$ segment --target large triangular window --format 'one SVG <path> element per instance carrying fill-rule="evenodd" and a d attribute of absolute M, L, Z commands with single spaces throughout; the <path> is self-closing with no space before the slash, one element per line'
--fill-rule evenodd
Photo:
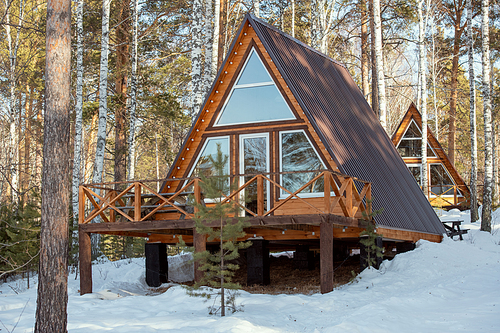
<path fill-rule="evenodd" d="M 294 115 L 254 49 L 252 49 L 243 68 L 224 105 L 216 122 L 216 126 L 220 126 L 271 121 L 290 120 L 296 119 Z"/>
<path fill-rule="evenodd" d="M 422 138 L 422 134 L 416 123 L 412 120 L 409 126 L 399 144 L 397 148 L 399 153 L 403 157 L 421 157 L 421 152 Z M 432 149 L 428 143 L 427 154 L 428 157 L 437 157 Z"/>

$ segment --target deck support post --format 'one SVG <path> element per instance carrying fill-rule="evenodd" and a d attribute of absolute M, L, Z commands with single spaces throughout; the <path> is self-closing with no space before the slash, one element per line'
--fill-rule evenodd
<path fill-rule="evenodd" d="M 162 243 L 146 243 L 145 246 L 146 268 L 146 282 L 148 286 L 153 287 L 159 287 L 162 283 L 166 283 L 168 280 L 168 261 L 166 249 L 166 244 Z"/>
<path fill-rule="evenodd" d="M 80 294 L 83 295 L 88 293 L 92 293 L 92 274 L 91 251 L 91 240 L 90 233 L 80 231 L 79 232 L 79 253 L 80 285 Z"/>
<path fill-rule="evenodd" d="M 193 244 L 196 253 L 202 252 L 206 250 L 206 235 L 202 234 L 199 234 L 196 230 L 196 228 L 193 228 Z M 199 268 L 204 264 L 198 261 L 194 261 L 194 281 L 196 282 L 200 282 L 204 276 L 204 272 L 199 270 Z"/>
<path fill-rule="evenodd" d="M 333 291 L 333 225 L 328 221 L 323 220 L 320 225 L 320 288 L 322 294 L 327 293 Z"/>
<path fill-rule="evenodd" d="M 259 239 L 252 240 L 252 246 L 247 249 L 247 285 L 270 285 L 270 265 L 269 254 L 268 241 Z"/>
<path fill-rule="evenodd" d="M 315 270 L 314 252 L 310 251 L 309 249 L 309 245 L 297 245 L 296 248 L 293 259 L 293 265 L 295 269 L 304 270 Z"/>
<path fill-rule="evenodd" d="M 367 252 L 365 247 L 360 241 L 360 264 L 361 270 L 363 270 L 368 267 L 367 258 Z M 383 241 L 382 237 L 377 237 L 375 240 L 375 245 L 380 248 L 384 247 L 383 246 Z M 375 263 L 373 267 L 376 269 L 378 269 L 383 260 L 383 258 L 379 257 L 375 258 Z"/>

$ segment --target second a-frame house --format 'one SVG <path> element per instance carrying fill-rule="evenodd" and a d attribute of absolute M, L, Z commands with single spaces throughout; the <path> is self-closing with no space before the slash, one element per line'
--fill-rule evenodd
<path fill-rule="evenodd" d="M 419 239 L 440 242 L 445 229 L 349 73 L 343 65 L 251 15 L 246 15 L 210 90 L 166 178 L 161 181 L 160 191 L 148 181 L 130 181 L 122 192 L 115 190 L 115 184 L 90 184 L 80 186 L 80 243 L 81 293 L 91 292 L 90 234 L 97 233 L 146 237 L 146 275 L 156 273 L 151 282 L 154 286 L 165 280 L 165 244 L 177 244 L 179 235 L 198 250 L 217 245 L 195 232 L 193 218 L 196 209 L 187 198 L 202 204 L 211 205 L 200 190 L 200 174 L 210 177 L 214 169 L 209 159 L 220 150 L 228 157 L 224 172 L 238 182 L 238 188 L 224 194 L 226 202 L 239 204 L 250 225 L 246 230 L 245 239 L 252 239 L 254 251 L 247 250 L 248 283 L 269 283 L 269 249 L 295 249 L 297 264 L 308 267 L 314 256 L 310 250 L 319 251 L 322 293 L 333 289 L 333 260 L 344 260 L 354 248 L 360 249 L 360 232 L 364 230 L 364 219 L 373 220 L 372 211 L 379 211 L 374 218 L 379 236 L 379 246 L 384 246 L 389 253 L 395 248 L 408 248 Z M 100 214 L 102 223 L 89 223 Z"/>
<path fill-rule="evenodd" d="M 428 182 L 428 193 L 425 194 L 432 206 L 446 208 L 468 208 L 470 205 L 470 192 L 467 186 L 451 162 L 430 128 L 427 131 L 428 135 L 427 164 L 424 169 L 422 165 L 421 151 L 422 137 L 422 117 L 414 104 L 412 103 L 399 125 L 392 138 L 393 143 L 400 154 L 419 185 L 422 186 L 421 181 L 421 173 L 426 169 Z"/>

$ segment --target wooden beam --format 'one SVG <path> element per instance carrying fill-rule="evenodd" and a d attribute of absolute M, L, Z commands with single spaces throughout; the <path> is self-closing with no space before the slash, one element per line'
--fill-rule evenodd
<path fill-rule="evenodd" d="M 404 230 L 398 230 L 385 228 L 381 227 L 377 227 L 377 234 L 380 234 L 383 238 L 387 238 L 391 239 L 398 240 L 410 241 L 414 243 L 421 239 L 433 242 L 440 243 L 442 240 L 443 236 L 434 234 L 419 232 Z"/>
<path fill-rule="evenodd" d="M 333 291 L 333 225 L 327 220 L 320 223 L 320 288 L 322 294 L 327 293 Z"/>
<path fill-rule="evenodd" d="M 202 252 L 206 250 L 206 235 L 200 234 L 196 232 L 196 228 L 193 228 L 193 241 L 195 250 L 195 254 L 196 253 Z M 204 272 L 199 270 L 199 269 L 203 264 L 202 262 L 196 261 L 194 263 L 194 280 L 195 282 L 199 282 L 203 279 Z"/>
<path fill-rule="evenodd" d="M 90 234 L 82 231 L 80 227 L 79 234 L 79 254 L 80 284 L 80 294 L 83 295 L 88 293 L 92 293 L 92 276 L 91 253 L 91 243 Z"/>
<path fill-rule="evenodd" d="M 152 232 L 155 230 L 180 229 L 192 229 L 195 225 L 194 220 L 159 220 L 157 221 L 118 222 L 112 223 L 102 223 L 84 224 L 80 225 L 81 230 L 85 232 L 96 233 L 102 233 L 122 231 Z M 300 224 L 319 225 L 323 219 L 328 218 L 332 224 L 350 227 L 359 227 L 358 219 L 328 214 L 307 214 L 305 215 L 288 215 L 276 216 L 256 217 L 250 218 L 246 221 L 252 226 L 274 226 L 290 224 Z M 207 223 L 207 225 L 217 227 L 220 223 L 217 221 L 212 223 Z"/>

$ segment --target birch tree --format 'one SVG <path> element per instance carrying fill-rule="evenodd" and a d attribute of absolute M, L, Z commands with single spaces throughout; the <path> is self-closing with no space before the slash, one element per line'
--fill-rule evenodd
<path fill-rule="evenodd" d="M 191 85 L 192 89 L 191 102 L 192 107 L 191 112 L 191 118 L 198 112 L 202 102 L 204 87 L 202 75 L 202 46 L 203 40 L 202 36 L 203 18 L 203 8 L 201 0 L 194 0 L 192 6 L 192 23 L 191 32 L 192 38 L 191 61 Z"/>
<path fill-rule="evenodd" d="M 471 165 L 470 188 L 471 195 L 470 202 L 470 214 L 471 222 L 476 222 L 479 218 L 478 214 L 477 189 L 477 144 L 476 107 L 475 82 L 474 59 L 474 44 L 473 35 L 472 12 L 472 0 L 467 0 L 467 32 L 468 54 L 468 67 L 470 91 L 470 126 L 471 148 Z"/>
<path fill-rule="evenodd" d="M 420 110 L 422 118 L 422 138 L 421 153 L 422 169 L 421 173 L 422 187 L 423 192 L 427 196 L 429 195 L 428 184 L 427 159 L 427 137 L 428 139 L 427 130 L 427 95 L 426 72 L 426 64 L 425 35 L 425 22 L 423 12 L 424 0 L 419 0 L 418 3 L 419 36 L 419 65 L 420 89 L 421 103 Z M 428 7 L 427 12 L 428 14 Z"/>
<path fill-rule="evenodd" d="M 205 36 L 205 54 L 204 75 L 204 79 L 205 85 L 204 90 L 205 94 L 209 90 L 214 77 L 215 77 L 215 69 L 211 66 L 213 66 L 213 59 L 212 55 L 213 49 L 213 42 L 214 38 L 213 31 L 213 25 L 212 21 L 213 17 L 213 4 L 212 0 L 205 0 Z"/>
<path fill-rule="evenodd" d="M 380 0 L 373 0 L 373 16 L 374 26 L 375 48 L 375 64 L 377 75 L 378 101 L 379 115 L 379 119 L 383 128 L 387 131 L 387 123 L 386 100 L 385 78 L 384 69 L 384 65 L 382 45 L 382 26 L 381 19 Z"/>
<path fill-rule="evenodd" d="M 220 46 L 219 42 L 220 20 L 221 0 L 214 0 L 213 31 L 212 36 L 213 34 L 212 47 L 212 64 L 211 66 L 214 78 L 217 73 L 218 67 L 218 62 L 220 50 L 219 51 Z"/>
<path fill-rule="evenodd" d="M 253 13 L 256 17 L 260 17 L 260 4 L 259 0 L 252 0 Z"/>
<path fill-rule="evenodd" d="M 68 212 L 70 187 L 68 175 L 70 171 L 69 158 L 70 126 L 70 109 L 71 25 L 71 0 L 47 0 L 46 46 L 46 65 L 45 80 L 46 108 L 44 116 L 44 140 L 43 149 L 44 153 L 43 166 L 40 247 L 39 274 L 35 332 L 67 332 L 67 308 L 68 292 L 67 288 L 68 270 Z"/>
<path fill-rule="evenodd" d="M 483 204 L 482 209 L 481 230 L 491 232 L 492 206 L 493 176 L 493 163 L 492 159 L 493 155 L 492 124 L 492 110 L 490 84 L 490 66 L 489 43 L 489 0 L 482 0 L 481 7 L 482 21 L 481 25 L 482 35 L 482 71 L 483 77 L 482 88 L 484 115 L 484 131 L 485 153 L 484 176 Z"/>
<path fill-rule="evenodd" d="M 138 54 L 138 0 L 132 0 L 132 9 L 131 13 L 132 17 L 132 42 L 131 61 L 132 65 L 131 74 L 131 85 L 129 109 L 129 118 L 130 116 L 128 143 L 128 164 L 127 162 L 128 169 L 127 173 L 129 181 L 135 178 L 135 156 L 136 144 L 135 140 L 136 130 L 136 117 L 137 95 L 137 76 Z"/>
<path fill-rule="evenodd" d="M 362 84 L 362 88 L 363 94 L 367 99 L 370 92 L 369 81 L 369 69 L 370 65 L 369 56 L 368 30 L 368 24 L 369 16 L 367 11 L 367 7 L 366 0 L 359 0 L 359 9 L 361 20 L 361 28 L 360 26 L 361 34 L 361 66 Z"/>
<path fill-rule="evenodd" d="M 81 157 L 82 147 L 83 103 L 83 10 L 84 0 L 78 0 L 76 17 L 77 25 L 77 46 L 76 69 L 76 82 L 75 127 L 74 150 L 72 182 L 72 198 L 73 220 L 74 229 L 73 234 L 73 239 L 77 240 L 77 232 L 79 207 L 78 203 L 79 193 L 79 187 L 81 176 Z"/>
<path fill-rule="evenodd" d="M 320 50 L 322 53 L 327 54 L 328 52 L 328 40 L 333 23 L 334 15 L 334 6 L 336 2 L 335 0 L 314 0 L 312 8 L 312 16 L 311 39 L 311 46 Z"/>

